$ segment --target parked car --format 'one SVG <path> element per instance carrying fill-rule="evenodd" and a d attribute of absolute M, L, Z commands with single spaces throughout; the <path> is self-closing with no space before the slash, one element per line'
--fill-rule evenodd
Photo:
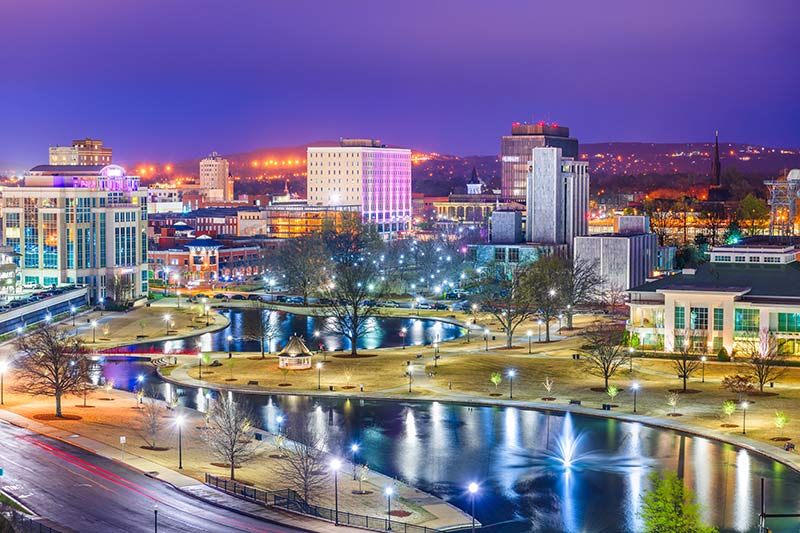
<path fill-rule="evenodd" d="M 397 302 L 391 301 L 387 301 L 383 303 L 383 307 L 392 308 L 399 308 L 399 304 Z"/>
<path fill-rule="evenodd" d="M 230 297 L 231 300 L 245 300 L 248 299 L 244 296 L 240 294 L 235 294 Z"/>
<path fill-rule="evenodd" d="M 219 300 L 225 300 L 230 299 L 225 294 L 221 293 L 218 293 L 214 295 L 213 298 Z"/>
<path fill-rule="evenodd" d="M 298 296 L 292 296 L 286 298 L 286 303 L 295 304 L 302 304 L 304 303 L 304 299 L 302 297 Z"/>
<path fill-rule="evenodd" d="M 421 302 L 415 306 L 419 309 L 424 309 L 426 310 L 433 309 L 433 306 L 429 303 L 425 302 Z"/>
<path fill-rule="evenodd" d="M 209 297 L 205 294 L 201 293 L 198 293 L 194 296 L 199 299 L 205 298 Z"/>
<path fill-rule="evenodd" d="M 262 295 L 254 294 L 249 294 L 246 299 L 252 301 L 259 301 L 262 299 Z"/>
<path fill-rule="evenodd" d="M 447 310 L 448 308 L 447 304 L 441 303 L 437 303 L 433 305 L 433 309 L 438 310 Z"/>

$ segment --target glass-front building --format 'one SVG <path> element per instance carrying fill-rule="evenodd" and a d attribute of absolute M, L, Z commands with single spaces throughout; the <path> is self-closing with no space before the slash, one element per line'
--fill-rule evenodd
<path fill-rule="evenodd" d="M 1 204 L 3 216 L 2 244 L 13 251 L 18 270 L 18 282 L 22 284 L 47 286 L 69 284 L 89 285 L 91 301 L 110 300 L 119 303 L 131 302 L 147 295 L 147 193 L 145 188 L 139 188 L 139 176 L 128 176 L 122 167 L 115 165 L 99 166 L 41 165 L 26 173 L 24 187 L 3 187 Z"/>

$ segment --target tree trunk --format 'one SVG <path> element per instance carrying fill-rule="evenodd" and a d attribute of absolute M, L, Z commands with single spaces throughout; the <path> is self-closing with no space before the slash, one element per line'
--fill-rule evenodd
<path fill-rule="evenodd" d="M 357 345 L 358 335 L 354 333 L 350 336 L 351 346 L 351 356 L 355 357 L 356 355 L 357 357 Z"/>
<path fill-rule="evenodd" d="M 261 359 L 265 359 L 264 339 L 263 337 L 263 335 L 260 340 L 261 354 Z"/>
<path fill-rule="evenodd" d="M 507 328 L 506 339 L 506 346 L 507 348 L 511 348 L 513 343 L 513 334 L 510 329 L 511 328 Z"/>
<path fill-rule="evenodd" d="M 685 373 L 683 376 L 683 391 L 685 392 L 687 389 L 687 376 Z"/>
<path fill-rule="evenodd" d="M 572 331 L 573 327 L 573 315 L 570 311 L 566 313 L 567 321 L 567 329 Z"/>
<path fill-rule="evenodd" d="M 609 377 L 607 373 L 604 375 L 605 389 L 606 390 L 608 390 L 609 384 Z"/>
<path fill-rule="evenodd" d="M 546 342 L 549 343 L 551 339 L 550 338 L 549 322 L 550 322 L 549 316 L 545 322 L 545 332 Z"/>
<path fill-rule="evenodd" d="M 235 471 L 234 472 L 235 467 L 234 459 L 232 456 L 230 459 L 230 479 L 234 481 Z"/>
<path fill-rule="evenodd" d="M 60 392 L 56 392 L 55 396 L 56 406 L 56 416 L 58 417 L 62 417 L 61 400 L 61 394 Z"/>

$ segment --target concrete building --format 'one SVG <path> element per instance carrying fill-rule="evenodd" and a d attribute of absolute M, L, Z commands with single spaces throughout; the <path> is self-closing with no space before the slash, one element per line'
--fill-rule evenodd
<path fill-rule="evenodd" d="M 502 137 L 501 144 L 501 169 L 502 173 L 501 192 L 503 200 L 520 201 L 527 200 L 528 172 L 528 164 L 532 150 L 538 147 L 560 147 L 564 156 L 577 159 L 579 154 L 578 143 L 577 139 L 569 138 L 569 128 L 552 124 L 540 123 L 536 124 L 514 123 L 512 126 L 511 135 Z"/>
<path fill-rule="evenodd" d="M 551 245 L 524 243 L 517 244 L 480 244 L 467 246 L 466 261 L 470 262 L 477 268 L 491 264 L 495 264 L 509 270 L 514 268 L 519 264 L 532 262 L 543 256 L 553 254 L 567 258 L 568 250 L 566 245 Z"/>
<path fill-rule="evenodd" d="M 73 165 L 88 166 L 99 165 L 103 166 L 112 164 L 112 149 L 109 147 L 104 147 L 102 140 L 88 138 L 72 141 L 72 146 L 51 146 L 49 149 L 49 165 Z"/>
<path fill-rule="evenodd" d="M 64 284 L 84 284 L 90 287 L 90 301 L 97 302 L 104 298 L 120 303 L 134 301 L 147 295 L 147 190 L 139 187 L 139 176 L 128 176 L 122 167 L 114 165 L 68 165 L 62 166 L 40 165 L 27 172 L 23 187 L 3 187 L 0 203 L 3 215 L 2 245 L 13 249 L 21 280 L 25 284 L 53 285 Z"/>
<path fill-rule="evenodd" d="M 522 219 L 522 212 L 518 210 L 499 210 L 493 212 L 491 216 L 491 240 L 492 244 L 517 244 L 523 242 Z"/>
<path fill-rule="evenodd" d="M 309 147 L 307 153 L 307 185 L 308 205 L 313 206 L 330 207 L 357 206 L 365 223 L 374 224 L 380 234 L 387 238 L 393 238 L 410 229 L 411 217 L 411 153 L 410 149 L 388 148 L 377 140 L 361 139 L 341 139 L 339 147 Z"/>
<path fill-rule="evenodd" d="M 588 164 L 563 156 L 561 148 L 539 147 L 533 149 L 528 165 L 526 241 L 547 244 L 565 244 L 571 247 L 574 237 L 588 234 L 588 221 L 589 185 Z"/>
<path fill-rule="evenodd" d="M 212 152 L 209 156 L 201 160 L 199 166 L 199 175 L 200 187 L 204 192 L 207 197 L 226 201 L 233 200 L 233 180 L 230 174 L 229 161 L 223 158 L 216 152 Z"/>
<path fill-rule="evenodd" d="M 679 274 L 662 278 L 630 289 L 630 316 L 628 326 L 633 342 L 646 348 L 661 349 L 670 353 L 685 345 L 692 351 L 713 353 L 724 347 L 730 353 L 745 347 L 763 334 L 771 334 L 778 338 L 785 354 L 800 355 L 800 264 L 796 261 L 800 250 L 795 244 L 771 244 L 763 239 L 754 238 L 740 245 L 713 248 L 710 261 L 695 269 L 685 269 Z"/>
<path fill-rule="evenodd" d="M 657 235 L 650 233 L 639 234 L 610 234 L 575 237 L 573 249 L 574 253 L 574 260 L 576 264 L 596 265 L 602 280 L 601 290 L 626 290 L 644 283 L 652 274 L 655 269 L 657 258 Z"/>

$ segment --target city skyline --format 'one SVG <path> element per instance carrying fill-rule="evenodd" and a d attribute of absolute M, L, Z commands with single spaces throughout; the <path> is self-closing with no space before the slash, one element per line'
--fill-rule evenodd
<path fill-rule="evenodd" d="M 224 154 L 352 136 L 377 137 L 392 145 L 459 155 L 500 153 L 499 139 L 516 120 L 566 123 L 584 143 L 611 141 L 684 142 L 707 140 L 719 128 L 725 140 L 787 147 L 800 145 L 800 135 L 792 123 L 800 108 L 791 91 L 798 80 L 797 58 L 792 53 L 792 24 L 800 10 L 794 2 L 775 2 L 767 9 L 745 2 L 725 6 L 674 3 L 662 8 L 621 1 L 613 9 L 585 4 L 566 12 L 555 7 L 514 2 L 498 5 L 464 4 L 404 4 L 405 11 L 389 5 L 346 3 L 334 7 L 303 3 L 264 6 L 257 3 L 241 3 L 222 10 L 188 11 L 182 2 L 167 7 L 155 2 L 117 5 L 113 10 L 91 1 L 68 5 L 40 0 L 39 9 L 5 6 L 0 28 L 8 40 L 19 44 L 0 53 L 0 64 L 11 81 L 0 88 L 0 98 L 8 102 L 0 142 L 0 161 L 23 166 L 44 161 L 47 144 L 64 144 L 86 135 L 105 139 L 124 160 L 179 161 L 217 151 Z M 563 24 L 541 24 L 540 20 L 563 20 Z"/>

